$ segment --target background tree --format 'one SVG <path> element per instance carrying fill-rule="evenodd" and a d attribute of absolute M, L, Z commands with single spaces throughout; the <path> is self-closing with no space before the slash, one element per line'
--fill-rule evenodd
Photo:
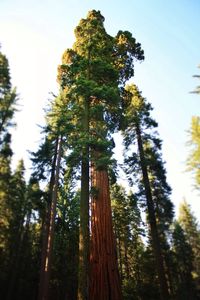
<path fill-rule="evenodd" d="M 142 265 L 143 263 L 142 258 L 144 251 L 144 245 L 142 239 L 143 234 L 144 236 L 144 231 L 139 209 L 138 207 L 137 198 L 131 193 L 127 194 L 127 193 L 124 187 L 116 184 L 111 187 L 111 198 L 113 218 L 113 223 L 117 246 L 117 254 L 119 267 L 120 277 L 122 283 L 123 299 L 139 299 L 139 295 L 141 295 L 143 278 L 142 273 Z"/>
<path fill-rule="evenodd" d="M 12 299 L 14 294 L 18 288 L 18 280 L 19 272 L 21 265 L 21 261 L 22 249 L 24 233 L 24 226 L 26 211 L 26 183 L 24 178 L 24 174 L 25 170 L 23 160 L 20 160 L 14 173 L 11 180 L 10 192 L 11 196 L 9 203 L 10 208 L 11 212 L 11 216 L 9 224 L 9 246 L 10 252 L 9 256 L 10 260 L 9 267 L 9 279 L 8 292 L 7 299 Z"/>
<path fill-rule="evenodd" d="M 10 73 L 8 60 L 4 54 L 0 50 L 0 163 L 0 198 L 0 215 L 1 219 L 0 228 L 0 243 L 1 251 L 3 251 L 3 245 L 5 242 L 5 231 L 7 230 L 9 221 L 9 207 L 8 209 L 9 188 L 11 176 L 11 166 L 10 168 L 12 154 L 11 145 L 11 135 L 9 132 L 9 128 L 13 122 L 13 118 L 15 110 L 15 106 L 17 98 L 15 90 L 12 90 Z"/>
<path fill-rule="evenodd" d="M 57 207 L 57 213 L 55 223 L 55 239 L 53 252 L 52 265 L 52 278 L 50 290 L 51 299 L 65 299 L 66 297 L 73 300 L 77 300 L 78 274 L 78 250 L 79 228 L 79 221 L 80 199 L 80 191 L 76 191 L 74 184 L 70 177 L 71 177 L 71 173 L 69 169 L 64 172 L 65 174 L 62 183 L 59 188 L 59 191 Z"/>
<path fill-rule="evenodd" d="M 190 153 L 187 160 L 187 170 L 192 172 L 192 173 L 194 176 L 195 185 L 194 185 L 196 189 L 199 189 L 200 183 L 200 170 L 199 166 L 200 160 L 200 117 L 196 116 L 193 116 L 192 119 L 191 123 L 191 127 L 189 131 L 189 140 L 187 144 L 191 149 Z"/>
<path fill-rule="evenodd" d="M 198 299 L 196 295 L 194 283 L 192 276 L 192 272 L 193 268 L 192 264 L 193 260 L 192 248 L 191 247 L 187 241 L 185 236 L 184 231 L 181 226 L 178 222 L 174 222 L 173 238 L 172 247 L 174 258 L 174 271 L 175 277 L 174 275 L 175 280 L 174 285 L 175 299 Z"/>
<path fill-rule="evenodd" d="M 0 260 L 1 270 L 0 275 L 2 291 L 6 291 L 5 292 L 4 297 L 6 294 L 7 279 L 8 274 L 7 271 L 9 267 L 10 259 L 9 251 L 10 251 L 9 239 L 10 237 L 10 223 L 12 219 L 13 215 L 12 209 L 10 205 L 12 200 L 12 196 L 10 192 L 11 182 L 12 178 L 11 165 L 12 154 L 11 145 L 11 135 L 9 129 L 13 122 L 14 113 L 16 108 L 16 104 L 17 98 L 15 89 L 12 89 L 10 73 L 8 60 L 4 54 L 0 50 L 0 256 Z"/>
<path fill-rule="evenodd" d="M 16 102 L 17 100 L 16 89 L 12 89 L 10 73 L 8 60 L 7 59 L 5 55 L 0 51 L 0 146 L 3 141 L 3 136 L 8 132 L 8 128 L 12 125 L 13 125 L 13 119 L 14 113 L 16 109 Z"/>
<path fill-rule="evenodd" d="M 180 224 L 184 231 L 186 239 L 188 243 L 191 247 L 193 255 L 193 270 L 192 274 L 194 279 L 195 279 L 197 290 L 198 288 L 198 292 L 200 295 L 200 232 L 199 225 L 196 218 L 191 210 L 191 208 L 189 204 L 184 200 L 181 204 L 179 209 L 179 213 L 178 220 Z"/>
<path fill-rule="evenodd" d="M 166 218 L 169 218 L 167 223 L 170 224 L 173 214 L 172 210 L 173 206 L 168 196 L 170 191 L 170 189 L 166 182 L 165 172 L 159 151 L 161 148 L 161 143 L 154 133 L 157 123 L 150 117 L 151 106 L 141 95 L 139 91 L 135 85 L 126 86 L 125 98 L 123 103 L 124 107 L 124 117 L 122 120 L 122 124 L 126 153 L 130 146 L 135 144 L 135 148 L 133 147 L 133 153 L 126 155 L 128 156 L 126 160 L 127 166 L 126 170 L 128 174 L 134 174 L 139 183 L 139 196 L 144 199 L 145 203 L 152 245 L 160 285 L 161 299 L 169 299 L 169 294 L 165 268 L 164 263 L 161 243 L 166 237 L 161 237 L 161 233 L 164 228 L 161 231 L 159 227 L 163 227 L 159 221 L 159 217 L 162 222 L 164 214 Z M 136 176 L 136 171 L 140 171 Z M 162 223 L 164 226 L 165 222 Z"/>

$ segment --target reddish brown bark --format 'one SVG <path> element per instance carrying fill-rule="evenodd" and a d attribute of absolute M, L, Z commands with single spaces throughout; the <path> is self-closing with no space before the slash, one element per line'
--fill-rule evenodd
<path fill-rule="evenodd" d="M 92 197 L 91 210 L 92 215 L 91 220 L 91 246 L 90 261 L 91 265 L 90 280 L 90 300 L 122 300 L 120 281 L 117 263 L 116 248 L 113 231 L 110 199 L 108 174 L 106 170 L 96 170 L 92 169 L 92 189 L 94 193 Z"/>

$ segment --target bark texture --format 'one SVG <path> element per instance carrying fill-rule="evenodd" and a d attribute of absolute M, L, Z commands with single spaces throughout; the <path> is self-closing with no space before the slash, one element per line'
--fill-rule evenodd
<path fill-rule="evenodd" d="M 91 212 L 92 216 L 91 221 L 91 246 L 90 261 L 91 265 L 90 280 L 90 300 L 122 300 L 121 287 L 117 263 L 116 247 L 115 242 L 112 223 L 111 207 L 109 189 L 109 185 L 108 174 L 106 170 L 96 170 L 92 168 L 92 194 Z"/>

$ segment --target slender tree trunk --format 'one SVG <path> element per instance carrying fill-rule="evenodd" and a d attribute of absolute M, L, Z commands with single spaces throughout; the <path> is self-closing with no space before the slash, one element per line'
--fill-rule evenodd
<path fill-rule="evenodd" d="M 80 211 L 80 217 L 79 240 L 79 263 L 78 286 L 78 300 L 88 300 L 89 294 L 89 248 L 90 248 L 89 244 L 90 240 L 89 229 L 89 187 L 90 183 L 89 168 L 89 144 L 84 144 L 82 153 L 81 176 L 81 188 Z M 90 99 L 86 97 L 83 98 L 84 104 L 84 112 L 82 124 L 83 124 L 83 130 L 85 134 L 87 139 L 89 135 L 89 110 L 90 106 L 89 103 Z M 87 75 L 87 79 L 90 80 L 90 73 L 91 53 L 91 49 L 89 46 L 88 51 L 88 58 Z"/>
<path fill-rule="evenodd" d="M 51 179 L 50 185 L 51 201 L 48 214 L 48 222 L 46 228 L 46 233 L 44 237 L 43 249 L 42 258 L 40 278 L 38 300 L 48 300 L 49 298 L 48 291 L 49 293 L 49 288 L 51 268 L 51 264 L 53 245 L 54 233 L 55 217 L 56 213 L 57 195 L 59 176 L 60 165 L 62 149 L 62 139 L 61 137 L 57 139 L 56 145 L 56 149 L 53 163 Z"/>
<path fill-rule="evenodd" d="M 86 144 L 83 149 L 82 155 L 81 174 L 81 188 L 80 211 L 80 218 L 79 239 L 79 267 L 78 290 L 78 300 L 88 300 L 89 273 L 89 146 Z M 84 109 L 83 128 L 84 132 L 87 136 L 89 132 L 89 100 L 84 98 Z"/>
<path fill-rule="evenodd" d="M 118 270 L 116 248 L 114 237 L 112 222 L 111 207 L 109 189 L 109 184 L 108 175 L 106 170 L 96 170 L 92 167 L 92 188 L 95 193 L 92 197 L 92 203 L 91 236 L 91 250 L 90 261 L 91 265 L 90 280 L 90 300 L 121 300 L 122 298 L 119 274 Z"/>
<path fill-rule="evenodd" d="M 145 158 L 142 140 L 141 133 L 139 125 L 137 125 L 136 130 L 138 147 L 139 151 L 140 161 L 143 177 L 143 181 L 145 190 L 147 206 L 148 215 L 148 219 L 150 227 L 151 236 L 156 265 L 158 276 L 160 288 L 161 299 L 164 300 L 168 300 L 170 299 L 166 277 L 165 273 L 163 257 L 162 257 L 160 241 L 158 233 L 157 224 L 155 214 L 154 206 L 150 184 L 148 174 Z"/>

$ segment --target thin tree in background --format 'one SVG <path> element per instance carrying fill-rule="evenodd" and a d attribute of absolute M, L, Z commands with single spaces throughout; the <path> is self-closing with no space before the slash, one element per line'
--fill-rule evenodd
<path fill-rule="evenodd" d="M 189 243 L 192 249 L 193 255 L 193 277 L 195 281 L 197 289 L 200 295 L 200 227 L 195 216 L 191 209 L 190 205 L 184 200 L 180 205 L 179 210 L 178 221 L 183 229 L 184 231 L 187 242 Z"/>
<path fill-rule="evenodd" d="M 38 300 L 44 300 L 48 299 L 49 286 L 51 270 L 51 264 L 53 247 L 54 231 L 55 221 L 56 209 L 57 199 L 58 187 L 59 177 L 60 165 L 62 149 L 62 140 L 59 136 L 56 141 L 56 146 L 55 151 L 52 168 L 50 184 L 50 202 L 48 208 L 47 214 L 48 216 L 46 222 L 46 227 L 45 234 L 43 242 L 42 261 L 41 266 L 41 270 L 39 287 L 39 291 Z"/>
<path fill-rule="evenodd" d="M 129 174 L 135 169 L 135 163 L 138 162 L 141 168 L 143 188 L 141 185 L 141 187 L 145 196 L 147 211 L 148 221 L 150 229 L 150 233 L 158 277 L 159 279 L 161 299 L 169 299 L 169 294 L 165 268 L 161 244 L 161 240 L 158 227 L 158 223 L 156 213 L 156 205 L 153 194 L 155 189 L 151 183 L 151 165 L 154 164 L 152 160 L 147 157 L 148 143 L 151 143 L 155 147 L 160 147 L 160 143 L 150 131 L 154 129 L 157 125 L 155 121 L 150 117 L 151 105 L 143 98 L 135 85 L 126 86 L 127 95 L 125 96 L 124 107 L 124 120 L 122 120 L 122 129 L 124 125 L 124 130 L 123 132 L 125 140 L 126 150 L 132 144 L 136 143 L 138 151 L 138 155 L 134 153 L 127 158 L 126 161 L 128 165 L 127 170 Z M 155 176 L 155 183 L 159 177 Z M 131 170 L 128 170 L 129 166 Z"/>
<path fill-rule="evenodd" d="M 9 64 L 7 59 L 5 55 L 0 51 L 0 146 L 3 140 L 3 136 L 8 132 L 9 127 L 13 125 L 13 117 L 16 110 L 16 102 L 17 100 L 16 89 L 13 89 L 11 83 L 11 79 L 10 75 Z"/>
<path fill-rule="evenodd" d="M 24 174 L 25 170 L 23 160 L 20 160 L 12 177 L 11 182 L 10 188 L 11 198 L 9 202 L 11 213 L 11 218 L 9 224 L 10 239 L 9 243 L 10 253 L 10 269 L 8 291 L 7 296 L 7 300 L 13 299 L 14 293 L 17 289 L 17 285 L 18 281 L 19 271 L 21 267 L 21 260 L 22 250 L 24 231 L 24 224 L 26 213 L 26 183 L 24 178 Z"/>
<path fill-rule="evenodd" d="M 192 172 L 193 176 L 194 174 L 194 179 L 195 183 L 194 185 L 197 190 L 199 190 L 200 186 L 200 170 L 199 166 L 200 160 L 200 117 L 198 116 L 193 116 L 191 122 L 191 127 L 189 131 L 189 140 L 187 143 L 187 144 L 190 148 L 191 149 L 187 160 L 187 171 Z"/>
<path fill-rule="evenodd" d="M 8 59 L 6 57 L 0 50 L 0 254 L 0 270 L 1 268 L 0 276 L 2 295 L 4 298 L 8 292 L 6 288 L 8 284 L 8 275 L 10 268 L 11 257 L 10 256 L 12 251 L 10 247 L 11 233 L 12 229 L 11 226 L 11 222 L 15 213 L 12 209 L 11 205 L 14 195 L 10 192 L 11 186 L 12 175 L 11 166 L 11 161 L 13 153 L 11 147 L 11 143 L 12 139 L 11 135 L 9 131 L 10 127 L 14 125 L 13 119 L 16 108 L 17 97 L 16 93 L 16 89 L 12 88 L 10 72 Z"/>
<path fill-rule="evenodd" d="M 172 233 L 173 240 L 172 241 L 172 251 L 174 259 L 174 278 L 175 280 L 174 285 L 175 295 L 176 299 L 198 299 L 196 294 L 194 282 L 192 275 L 193 267 L 193 254 L 191 245 L 187 241 L 185 233 L 179 222 L 175 221 L 174 226 Z"/>
<path fill-rule="evenodd" d="M 142 239 L 144 235 L 144 230 L 139 207 L 138 206 L 138 200 L 136 196 L 131 192 L 127 193 L 126 189 L 122 186 L 117 184 L 113 184 L 111 188 L 111 200 L 113 216 L 113 220 L 114 230 L 116 238 L 117 244 L 118 263 L 119 267 L 120 277 L 122 284 L 123 299 L 140 299 L 141 292 L 143 288 L 143 276 L 142 272 L 143 256 L 145 248 Z"/>
<path fill-rule="evenodd" d="M 67 112 L 67 105 L 65 108 L 65 103 L 61 94 L 52 101 L 50 109 L 46 116 L 47 122 L 47 135 L 44 143 L 42 147 L 47 150 L 47 153 L 42 153 L 43 155 L 47 155 L 47 161 L 46 160 L 47 167 L 50 167 L 50 171 L 49 192 L 48 190 L 49 197 L 47 205 L 46 215 L 46 219 L 44 225 L 43 235 L 42 258 L 41 267 L 38 299 L 42 300 L 49 299 L 48 295 L 50 286 L 50 279 L 52 263 L 53 244 L 54 238 L 54 230 L 55 224 L 56 210 L 58 198 L 58 192 L 60 173 L 61 163 L 62 155 L 63 157 L 64 140 L 66 141 L 68 120 L 67 119 L 68 115 L 63 116 L 63 109 Z M 35 158 L 37 163 L 37 153 Z M 65 133 L 65 137 L 63 137 L 63 132 Z M 48 160 L 49 155 L 49 162 Z"/>

